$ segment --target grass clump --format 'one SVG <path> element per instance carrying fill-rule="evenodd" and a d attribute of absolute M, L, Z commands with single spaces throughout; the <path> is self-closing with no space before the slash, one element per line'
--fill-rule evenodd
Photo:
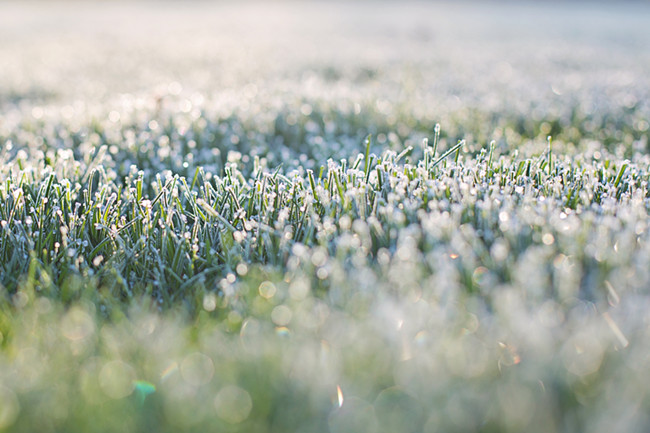
<path fill-rule="evenodd" d="M 147 159 L 143 168 L 128 163 L 132 155 L 100 133 L 85 157 L 39 141 L 3 151 L 0 255 L 2 259 L 2 402 L 7 407 L 1 420 L 15 432 L 48 426 L 65 431 L 207 430 L 268 431 L 386 431 L 403 424 L 415 431 L 462 430 L 508 431 L 558 425 L 579 429 L 601 424 L 599 389 L 613 389 L 628 404 L 639 396 L 618 382 L 621 372 L 642 358 L 644 332 L 631 312 L 646 304 L 647 267 L 648 157 L 638 154 L 624 161 L 600 147 L 563 154 L 555 148 L 534 152 L 535 141 L 513 153 L 492 143 L 473 153 L 463 140 L 452 146 L 440 140 L 437 126 L 431 142 L 400 150 L 380 146 L 369 136 L 348 149 L 346 157 L 273 167 L 262 151 L 247 159 L 233 147 L 203 155 L 205 166 L 186 162 L 159 172 L 166 160 Z M 187 152 L 173 135 L 150 143 L 149 155 Z"/>

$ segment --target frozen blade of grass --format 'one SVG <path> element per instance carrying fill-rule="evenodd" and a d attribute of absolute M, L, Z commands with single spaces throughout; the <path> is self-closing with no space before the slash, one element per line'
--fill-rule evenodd
<path fill-rule="evenodd" d="M 241 209 L 241 205 L 233 188 L 231 187 L 227 187 L 226 190 L 227 193 L 235 210 L 239 210 Z"/>
<path fill-rule="evenodd" d="M 55 174 L 53 173 L 49 175 L 45 189 L 43 197 L 49 198 L 51 193 L 51 189 L 55 178 Z M 39 190 L 39 196 L 36 201 L 40 201 L 41 196 Z"/>
<path fill-rule="evenodd" d="M 208 215 L 218 220 L 225 226 L 233 232 L 238 230 L 225 218 L 220 214 L 211 206 L 202 199 L 198 198 L 196 203 L 203 209 L 207 212 Z"/>
<path fill-rule="evenodd" d="M 548 135 L 547 139 L 548 145 L 548 165 L 549 169 L 548 172 L 549 176 L 552 176 L 554 172 L 553 156 L 552 151 L 552 137 Z"/>
<path fill-rule="evenodd" d="M 312 192 L 314 198 L 317 203 L 321 203 L 320 202 L 316 188 L 316 186 L 312 170 L 307 170 L 307 171 L 309 182 Z"/>
<path fill-rule="evenodd" d="M 364 159 L 364 155 L 359 153 L 355 161 L 352 165 L 351 167 L 353 170 L 357 170 Z"/>
<path fill-rule="evenodd" d="M 617 189 L 627 169 L 629 164 L 626 162 L 624 162 L 619 170 L 613 184 Z"/>
<path fill-rule="evenodd" d="M 436 123 L 435 127 L 434 128 L 434 139 L 432 153 L 432 157 L 435 158 L 437 151 L 441 129 L 440 124 Z"/>
<path fill-rule="evenodd" d="M 94 158 L 88 165 L 86 172 L 82 179 L 82 183 L 86 183 L 90 177 L 94 174 L 95 169 L 100 165 L 105 156 L 108 149 L 108 145 L 101 145 Z"/>
<path fill-rule="evenodd" d="M 492 162 L 495 145 L 496 141 L 492 140 L 489 145 L 489 149 L 488 164 L 487 166 L 489 171 L 493 170 L 492 169 Z"/>
<path fill-rule="evenodd" d="M 201 169 L 200 167 L 197 167 L 192 181 L 190 189 L 193 190 L 198 180 L 198 179 Z"/>
<path fill-rule="evenodd" d="M 368 174 L 369 173 L 370 165 L 370 151 L 372 136 L 373 135 L 369 134 L 368 135 L 365 139 L 365 158 L 364 169 L 364 173 Z"/>
<path fill-rule="evenodd" d="M 465 144 L 465 140 L 462 140 L 462 144 L 460 144 L 457 148 L 454 160 L 454 164 L 458 164 L 461 150 L 462 150 L 462 148 Z"/>
<path fill-rule="evenodd" d="M 341 182 L 342 173 L 337 171 L 334 176 L 334 180 L 336 184 L 336 186 L 341 202 L 345 211 L 348 207 L 347 201 L 347 197 L 345 195 L 342 183 Z"/>
<path fill-rule="evenodd" d="M 376 156 L 373 153 L 369 158 L 364 180 L 366 184 L 368 184 L 371 172 L 371 168 Z"/>
<path fill-rule="evenodd" d="M 408 147 L 398 154 L 395 158 L 395 159 L 394 163 L 396 164 L 404 157 L 408 155 L 413 151 L 413 147 L 412 146 L 408 146 Z"/>
<path fill-rule="evenodd" d="M 425 136 L 422 141 L 422 147 L 424 162 L 424 168 L 427 173 L 429 170 L 430 161 L 431 157 L 431 150 L 428 144 L 428 140 Z"/>
<path fill-rule="evenodd" d="M 9 214 L 8 220 L 8 224 L 12 224 L 16 211 L 21 200 L 23 200 L 23 193 L 24 195 L 22 188 L 15 190 L 13 200 L 13 205 Z"/>
<path fill-rule="evenodd" d="M 434 168 L 447 158 L 450 155 L 455 152 L 459 151 L 462 146 L 464 146 L 465 142 L 464 140 L 461 140 L 454 146 L 449 149 L 438 158 L 431 166 L 432 170 Z"/>
<path fill-rule="evenodd" d="M 383 189 L 383 178 L 382 171 L 379 166 L 376 167 L 377 183 L 377 189 L 378 191 L 382 191 Z"/>

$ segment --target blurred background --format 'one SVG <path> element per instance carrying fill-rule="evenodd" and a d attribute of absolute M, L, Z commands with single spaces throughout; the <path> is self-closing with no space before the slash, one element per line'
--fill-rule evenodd
<path fill-rule="evenodd" d="M 646 23 L 650 15 L 648 2 L 370 2 L 186 2 L 164 1 L 126 2 L 40 2 L 0 2 L 0 99 L 4 102 L 59 98 L 100 98 L 123 92 L 152 92 L 177 81 L 184 90 L 210 94 L 235 86 L 256 83 L 275 90 L 319 82 L 334 90 L 344 81 L 355 89 L 367 87 L 391 97 L 436 94 L 438 102 L 449 103 L 448 95 L 488 98 L 483 102 L 492 105 L 495 99 L 525 100 L 572 96 L 576 91 L 608 87 L 646 87 L 650 37 Z"/>
<path fill-rule="evenodd" d="M 66 115 L 116 110 L 133 105 L 135 99 L 179 100 L 181 106 L 221 106 L 226 114 L 237 108 L 240 118 L 287 107 L 296 111 L 305 103 L 324 103 L 346 112 L 361 107 L 374 113 L 365 123 L 382 122 L 397 110 L 430 126 L 437 122 L 471 141 L 485 139 L 500 127 L 498 118 L 523 123 L 560 122 L 558 128 L 521 132 L 557 134 L 560 127 L 574 123 L 577 115 L 587 119 L 603 111 L 611 113 L 633 113 L 630 124 L 647 119 L 650 82 L 649 2 L 345 2 L 156 2 L 41 2 L 0 2 L 0 108 L 5 114 L 52 106 Z M 404 124 L 398 135 L 405 135 L 414 125 Z"/>
<path fill-rule="evenodd" d="M 642 143 L 650 115 L 650 29 L 650 4 L 646 2 L 369 2 L 186 2 L 164 1 L 126 2 L 41 2 L 0 2 L 0 111 L 0 132 L 8 130 L 26 115 L 49 113 L 64 118 L 108 118 L 108 113 L 166 107 L 172 112 L 199 110 L 209 107 L 221 117 L 234 115 L 241 120 L 252 119 L 259 125 L 276 121 L 278 113 L 301 116 L 301 107 L 320 107 L 325 111 L 351 113 L 359 118 L 358 134 L 393 131 L 399 146 L 415 143 L 439 122 L 452 138 L 464 138 L 478 148 L 494 138 L 503 147 L 522 138 L 539 138 L 542 145 L 549 134 L 565 142 L 594 139 L 607 143 Z"/>

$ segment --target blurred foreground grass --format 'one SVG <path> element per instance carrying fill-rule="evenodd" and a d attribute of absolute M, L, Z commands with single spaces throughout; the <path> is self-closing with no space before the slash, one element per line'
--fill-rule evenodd
<path fill-rule="evenodd" d="M 615 11 L 622 20 L 611 22 L 588 10 L 589 24 L 571 19 L 585 11 L 567 6 L 545 27 L 552 10 L 513 9 L 518 20 L 480 10 L 421 4 L 398 9 L 338 5 L 333 12 L 318 5 L 266 8 L 267 21 L 247 7 L 214 6 L 202 15 L 192 8 L 147 10 L 137 6 L 44 10 L 3 6 L 1 57 L 18 59 L 1 72 L 0 95 L 0 431 L 232 431 L 253 432 L 646 431 L 648 427 L 648 323 L 650 274 L 648 121 L 646 30 L 633 26 L 647 10 Z M 291 41 L 294 51 L 285 64 L 275 61 Z M 468 35 L 453 31 L 460 17 L 468 21 Z M 307 11 L 321 14 L 319 22 L 306 21 Z M 120 61 L 106 65 L 106 53 L 114 53 Z M 85 37 L 71 38 L 66 27 Z"/>

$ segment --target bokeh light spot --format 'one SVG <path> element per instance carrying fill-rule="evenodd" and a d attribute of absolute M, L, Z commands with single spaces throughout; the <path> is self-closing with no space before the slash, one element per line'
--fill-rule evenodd
<path fill-rule="evenodd" d="M 194 386 L 202 386 L 210 382 L 214 374 L 214 365 L 212 359 L 203 353 L 196 352 L 187 356 L 182 362 L 180 367 L 181 375 L 186 382 Z"/>
<path fill-rule="evenodd" d="M 563 350 L 563 355 L 564 363 L 568 371 L 578 376 L 585 376 L 596 372 L 600 367 L 603 357 L 604 348 L 595 336 L 587 333 L 581 333 L 576 335 L 567 342 Z"/>
<path fill-rule="evenodd" d="M 99 376 L 99 384 L 103 392 L 109 397 L 113 399 L 120 399 L 129 396 L 133 391 L 135 387 L 135 372 L 129 364 L 118 360 L 114 360 L 105 364 L 101 370 Z"/>
<path fill-rule="evenodd" d="M 93 334 L 95 330 L 95 326 L 93 320 L 87 312 L 78 307 L 73 307 L 63 318 L 61 322 L 61 333 L 68 339 L 74 341 L 82 340 Z"/>
<path fill-rule="evenodd" d="M 216 297 L 214 293 L 209 293 L 204 296 L 203 303 L 203 307 L 206 311 L 210 312 L 215 310 L 217 305 L 217 301 Z"/>
<path fill-rule="evenodd" d="M 214 405 L 218 416 L 223 420 L 231 424 L 237 424 L 242 422 L 248 418 L 252 409 L 253 405 L 252 399 L 247 391 L 239 387 L 231 385 L 221 389 L 214 399 Z"/>
<path fill-rule="evenodd" d="M 274 323 L 279 326 L 286 326 L 291 321 L 292 317 L 292 312 L 290 308 L 285 305 L 280 305 L 275 307 L 272 311 L 271 318 Z"/>
<path fill-rule="evenodd" d="M 265 297 L 263 298 L 269 299 L 273 297 L 276 293 L 277 290 L 274 284 L 269 281 L 265 281 L 260 284 L 258 289 L 260 296 Z"/>

